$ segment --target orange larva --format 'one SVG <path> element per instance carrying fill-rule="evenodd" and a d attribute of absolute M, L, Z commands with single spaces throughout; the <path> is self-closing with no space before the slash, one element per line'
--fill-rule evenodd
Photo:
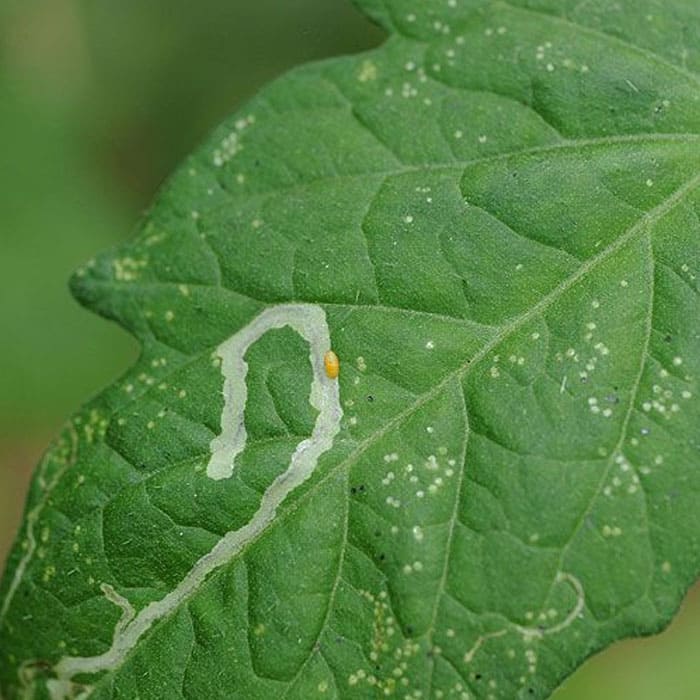
<path fill-rule="evenodd" d="M 339 375 L 340 365 L 338 356 L 332 350 L 328 350 L 324 356 L 324 366 L 327 377 L 331 379 L 336 379 Z"/>

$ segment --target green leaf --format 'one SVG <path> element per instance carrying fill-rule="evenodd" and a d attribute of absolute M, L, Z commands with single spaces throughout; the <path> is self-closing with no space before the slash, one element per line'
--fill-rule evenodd
<path fill-rule="evenodd" d="M 0 589 L 0 687 L 5 698 L 412 698 L 546 698 L 585 658 L 624 637 L 654 633 L 667 625 L 700 568 L 700 508 L 700 326 L 700 17 L 696 0 L 595 2 L 551 0 L 362 0 L 360 4 L 392 34 L 384 46 L 373 52 L 302 67 L 269 86 L 190 158 L 163 189 L 133 243 L 93 260 L 74 276 L 73 289 L 80 302 L 129 329 L 144 346 L 138 365 L 71 420 L 36 472 L 24 523 Z M 331 347 L 340 359 L 340 379 L 326 377 L 322 359 Z"/>

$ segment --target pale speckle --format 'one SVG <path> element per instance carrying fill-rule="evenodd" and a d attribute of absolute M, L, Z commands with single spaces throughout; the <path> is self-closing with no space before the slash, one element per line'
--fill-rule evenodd
<path fill-rule="evenodd" d="M 48 583 L 56 574 L 56 568 L 54 565 L 50 565 L 45 568 L 42 578 L 44 583 Z"/>
<path fill-rule="evenodd" d="M 371 81 L 376 80 L 378 74 L 378 70 L 376 64 L 369 60 L 365 60 L 361 65 L 359 72 L 357 77 L 358 81 L 363 83 Z"/>
<path fill-rule="evenodd" d="M 115 280 L 123 282 L 131 282 L 138 279 L 142 270 L 146 268 L 148 264 L 148 259 L 138 259 L 127 256 L 125 257 L 113 260 L 112 264 L 113 272 Z"/>
<path fill-rule="evenodd" d="M 214 150 L 212 157 L 213 164 L 217 167 L 221 167 L 233 159 L 243 148 L 240 138 L 240 132 L 255 121 L 252 115 L 246 119 L 240 119 L 235 122 L 235 130 L 231 132 L 222 139 L 218 148 Z"/>
<path fill-rule="evenodd" d="M 621 536 L 622 532 L 621 528 L 617 526 L 612 526 L 605 524 L 602 529 L 602 533 L 605 538 L 616 537 Z"/>

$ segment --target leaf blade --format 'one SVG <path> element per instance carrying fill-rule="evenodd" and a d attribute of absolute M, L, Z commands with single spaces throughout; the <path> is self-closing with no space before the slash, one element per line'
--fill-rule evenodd
<path fill-rule="evenodd" d="M 409 688 L 410 692 L 544 697 L 586 656 L 623 635 L 650 631 L 667 621 L 698 569 L 693 477 L 697 338 L 678 324 L 697 310 L 698 135 L 692 57 L 660 50 L 644 31 L 637 47 L 623 33 L 610 37 L 608 9 L 572 19 L 546 3 L 422 3 L 411 20 L 392 3 L 371 3 L 372 13 L 400 31 L 379 51 L 298 70 L 267 89 L 246 112 L 221 128 L 166 187 L 135 242 L 92 263 L 73 282 L 78 298 L 134 331 L 144 343 L 144 357 L 132 373 L 71 422 L 79 444 L 74 458 L 63 443 L 45 466 L 63 479 L 32 502 L 43 507 L 28 519 L 28 555 L 15 554 L 14 575 L 6 576 L 0 630 L 23 660 L 50 657 L 52 666 L 2 664 L 2 689 L 45 684 L 54 697 L 72 696 L 87 682 L 94 697 L 153 692 L 155 682 L 184 697 L 221 692 L 230 697 L 318 694 L 351 698 Z M 216 348 L 270 312 L 294 302 L 323 312 L 341 361 L 341 390 L 347 415 L 338 439 L 307 475 L 290 468 L 296 489 L 278 491 L 286 464 L 308 423 L 293 415 L 306 388 L 292 379 L 304 357 L 303 344 L 276 336 L 251 349 L 256 403 L 245 406 L 249 440 L 231 479 L 209 484 L 201 469 L 222 416 Z M 23 609 L 47 608 L 80 643 L 68 654 L 56 630 L 35 641 L 23 633 L 14 596 L 20 588 L 29 598 Z M 671 500 L 680 506 L 691 555 L 684 554 L 672 532 Z M 218 688 L 208 650 L 235 664 Z M 114 638 L 116 606 L 139 610 Z M 672 25 L 693 7 L 679 2 L 665 16 Z M 156 651 L 171 636 L 178 642 L 170 657 Z M 140 680 L 142 667 L 156 663 L 158 678 Z M 92 493 L 73 496 L 87 473 Z M 68 571 L 85 575 L 78 588 L 71 588 Z M 76 604 L 83 617 L 66 614 L 66 600 Z M 80 669 L 105 670 L 102 676 L 83 678 Z M 276 570 L 276 556 L 294 571 Z M 217 547 L 227 552 L 209 566 Z"/>

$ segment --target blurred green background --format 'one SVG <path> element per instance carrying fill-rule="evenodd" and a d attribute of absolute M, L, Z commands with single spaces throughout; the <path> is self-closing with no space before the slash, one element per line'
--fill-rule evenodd
<path fill-rule="evenodd" d="M 67 292 L 66 281 L 71 271 L 98 251 L 127 237 L 161 181 L 213 126 L 264 83 L 302 61 L 370 48 L 380 42 L 383 36 L 351 7 L 350 0 L 149 0 L 0 0 L 0 377 L 0 563 L 5 558 L 20 517 L 30 472 L 48 441 L 68 414 L 127 367 L 137 354 L 135 343 L 118 328 L 80 309 Z M 692 593 L 671 630 L 653 639 L 623 643 L 587 664 L 556 696 L 556 700 L 697 700 L 700 696 L 700 677 L 696 660 L 700 655 L 700 596 Z"/>

